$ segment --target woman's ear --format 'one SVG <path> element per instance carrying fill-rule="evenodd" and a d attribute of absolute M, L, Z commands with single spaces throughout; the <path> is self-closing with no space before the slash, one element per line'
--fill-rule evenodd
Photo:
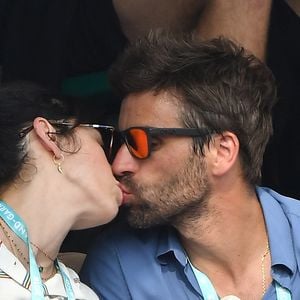
<path fill-rule="evenodd" d="M 221 176 L 230 170 L 235 164 L 237 160 L 239 152 L 239 141 L 237 137 L 234 133 L 226 131 L 216 137 L 213 143 L 213 149 L 214 147 L 213 156 L 212 171 L 215 176 Z"/>
<path fill-rule="evenodd" d="M 36 134 L 40 140 L 43 146 L 49 151 L 54 153 L 55 157 L 60 157 L 61 155 L 61 151 L 57 145 L 56 140 L 57 139 L 52 137 L 56 135 L 54 135 L 48 134 L 51 132 L 55 132 L 55 130 L 51 124 L 49 123 L 47 119 L 40 117 L 38 117 L 34 119 L 33 123 L 33 127 L 35 131 Z"/>

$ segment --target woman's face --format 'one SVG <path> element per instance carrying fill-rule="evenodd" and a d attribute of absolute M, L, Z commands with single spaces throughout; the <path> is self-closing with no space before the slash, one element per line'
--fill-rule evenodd
<path fill-rule="evenodd" d="M 72 229 L 81 229 L 95 226 L 107 223 L 115 217 L 122 202 L 122 193 L 118 185 L 119 184 L 113 175 L 110 165 L 107 160 L 102 147 L 102 143 L 101 134 L 96 129 L 92 128 L 77 127 L 74 131 L 76 141 L 80 146 L 79 152 L 73 153 L 64 153 L 65 160 L 62 164 L 64 176 L 72 186 L 70 191 L 74 194 L 74 199 L 77 199 L 75 205 L 79 205 L 82 210 L 79 219 L 75 223 Z"/>

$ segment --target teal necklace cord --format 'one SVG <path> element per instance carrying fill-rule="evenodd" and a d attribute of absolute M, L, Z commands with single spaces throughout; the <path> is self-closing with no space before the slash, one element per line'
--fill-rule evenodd
<path fill-rule="evenodd" d="M 44 290 L 40 272 L 32 249 L 28 234 L 27 226 L 21 218 L 7 203 L 0 199 L 0 216 L 3 220 L 16 235 L 27 245 L 29 254 L 29 265 L 31 284 L 31 300 L 44 300 Z M 60 262 L 56 259 L 54 263 L 57 269 L 61 274 L 64 284 L 68 300 L 75 300 L 74 293 L 69 279 L 65 272 L 63 271 L 63 267 Z"/>

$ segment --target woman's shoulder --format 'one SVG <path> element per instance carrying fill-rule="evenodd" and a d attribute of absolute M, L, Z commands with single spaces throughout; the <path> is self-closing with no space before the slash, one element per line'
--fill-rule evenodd
<path fill-rule="evenodd" d="M 79 276 L 76 271 L 75 271 L 71 268 L 67 267 L 64 263 L 60 262 L 60 267 L 66 274 L 69 278 L 75 294 L 75 297 L 80 299 L 97 300 L 99 299 L 95 292 L 85 284 L 81 282 Z"/>

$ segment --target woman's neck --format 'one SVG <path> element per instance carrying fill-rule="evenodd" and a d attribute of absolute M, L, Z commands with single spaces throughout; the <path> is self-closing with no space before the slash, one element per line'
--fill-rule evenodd
<path fill-rule="evenodd" d="M 64 198 L 55 195 L 56 192 L 51 193 L 47 191 L 47 187 L 39 193 L 38 189 L 33 189 L 31 184 L 30 186 L 22 188 L 11 188 L 2 193 L 1 198 L 4 201 L 21 217 L 27 227 L 29 239 L 32 243 L 31 246 L 36 256 L 37 263 L 44 266 L 50 265 L 57 256 L 64 238 L 70 230 L 73 224 L 74 216 L 68 208 Z M 16 237 L 19 246 L 26 252 L 27 247 L 22 240 Z M 59 201 L 55 199 L 61 199 Z"/>

